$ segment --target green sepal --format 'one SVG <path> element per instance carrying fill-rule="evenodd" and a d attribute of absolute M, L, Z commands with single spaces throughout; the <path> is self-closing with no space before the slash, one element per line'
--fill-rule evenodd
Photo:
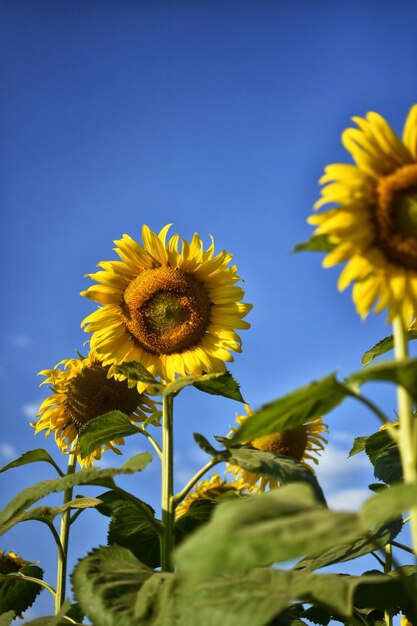
<path fill-rule="evenodd" d="M 115 368 L 116 374 L 120 374 L 133 381 L 145 383 L 156 393 L 160 393 L 164 387 L 163 383 L 154 378 L 154 377 L 141 363 L 134 361 L 128 361 L 116 366 Z"/>
<path fill-rule="evenodd" d="M 31 606 L 40 592 L 42 591 L 42 586 L 36 583 L 18 577 L 14 574 L 0 574 L 0 615 L 13 610 L 18 617 Z M 43 570 L 39 567 L 35 565 L 27 565 L 19 569 L 19 574 L 42 580 L 43 576 Z"/>
<path fill-rule="evenodd" d="M 320 235 L 313 235 L 308 241 L 300 243 L 294 246 L 293 251 L 294 252 L 312 251 L 315 252 L 330 252 L 337 246 L 330 242 L 327 235 L 322 234 Z"/>
<path fill-rule="evenodd" d="M 374 359 L 391 350 L 394 348 L 394 339 L 393 335 L 390 335 L 381 340 L 370 349 L 365 352 L 362 357 L 361 362 L 364 367 L 370 364 Z M 417 339 L 417 330 L 407 330 L 406 333 L 406 339 L 409 341 Z"/>
<path fill-rule="evenodd" d="M 197 382 L 193 385 L 200 391 L 213 395 L 217 395 L 243 403 L 245 402 L 240 391 L 240 385 L 232 375 L 228 371 L 219 375 L 219 376 L 204 380 L 200 382 Z"/>
<path fill-rule="evenodd" d="M 60 476 L 64 476 L 64 474 L 47 451 L 42 448 L 39 448 L 34 450 L 28 451 L 24 453 L 17 459 L 0 468 L 0 473 L 1 473 L 13 468 L 22 466 L 30 463 L 39 462 L 46 462 L 52 465 Z"/>

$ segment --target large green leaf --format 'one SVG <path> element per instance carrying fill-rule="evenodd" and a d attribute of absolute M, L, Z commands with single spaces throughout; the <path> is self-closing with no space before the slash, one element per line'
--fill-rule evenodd
<path fill-rule="evenodd" d="M 47 451 L 42 448 L 38 448 L 24 453 L 17 459 L 0 468 L 0 473 L 1 473 L 10 469 L 13 468 L 36 462 L 46 462 L 50 464 L 55 468 L 59 475 L 63 476 L 63 473 L 59 467 L 52 458 Z"/>
<path fill-rule="evenodd" d="M 308 602 L 327 609 L 337 619 L 345 620 L 352 617 L 354 605 L 358 608 L 373 606 L 390 609 L 395 612 L 407 605 L 409 600 L 399 581 L 393 576 L 380 575 L 354 576 L 330 574 L 316 574 L 304 571 L 278 570 L 267 568 L 252 570 L 244 576 L 218 576 L 198 582 L 181 574 L 155 573 L 144 566 L 127 550 L 117 546 L 97 550 L 77 564 L 73 577 L 74 592 L 91 621 L 100 626 L 170 626 L 176 624 L 183 626 L 195 626 L 196 622 L 208 626 L 267 626 L 288 607 L 292 607 L 296 600 Z"/>
<path fill-rule="evenodd" d="M 175 528 L 175 541 L 176 545 L 179 545 L 183 539 L 184 539 L 193 532 L 200 526 L 206 523 L 210 518 L 216 505 L 217 498 L 211 499 L 197 499 L 191 503 L 186 513 L 176 519 Z M 222 500 L 222 496 L 219 496 L 218 500 Z"/>
<path fill-rule="evenodd" d="M 365 352 L 362 358 L 362 365 L 365 367 L 376 358 L 389 351 L 394 348 L 394 339 L 393 335 L 390 335 L 381 340 L 370 349 Z M 413 330 L 408 330 L 406 333 L 406 337 L 408 341 L 417 339 L 417 331 Z"/>
<path fill-rule="evenodd" d="M 416 505 L 417 499 L 417 484 L 404 484 L 400 483 L 392 486 L 388 489 L 381 491 L 364 502 L 358 514 L 363 523 L 365 528 L 371 528 L 398 519 L 399 515 Z"/>
<path fill-rule="evenodd" d="M 31 606 L 39 593 L 43 590 L 39 584 L 24 579 L 16 577 L 16 575 L 0 574 L 0 614 L 6 613 L 10 611 L 14 611 L 18 617 Z M 19 570 L 19 574 L 42 580 L 43 576 L 43 570 L 35 565 L 28 565 L 23 567 Z"/>
<path fill-rule="evenodd" d="M 80 431 L 78 441 L 80 446 L 81 458 L 85 458 L 100 446 L 108 443 L 113 440 L 136 434 L 142 431 L 130 421 L 129 417 L 119 410 L 115 410 L 97 417 L 86 424 Z"/>
<path fill-rule="evenodd" d="M 376 478 L 383 481 L 387 484 L 391 484 L 402 480 L 402 467 L 398 448 L 397 444 L 393 442 L 386 429 L 377 431 L 377 432 L 367 437 L 357 437 L 351 450 L 349 456 L 356 454 L 361 451 L 365 450 L 371 462 L 374 466 L 374 474 Z"/>
<path fill-rule="evenodd" d="M 375 382 L 380 381 L 389 382 L 403 386 L 409 393 L 416 402 L 417 398 L 417 359 L 408 359 L 400 361 L 385 361 L 362 370 L 350 376 L 346 379 L 346 383 L 350 385 L 361 385 L 367 382 Z"/>
<path fill-rule="evenodd" d="M 253 495 L 249 498 L 229 500 L 219 503 L 210 522 L 194 533 L 180 545 L 175 556 L 180 570 L 195 579 L 199 579 L 220 573 L 233 573 L 246 572 L 249 568 L 269 565 L 275 562 L 285 561 L 307 554 L 315 554 L 360 536 L 362 528 L 356 515 L 349 513 L 331 512 L 317 502 L 310 487 L 305 484 L 297 483 L 262 494 Z"/>
<path fill-rule="evenodd" d="M 159 567 L 160 563 L 160 551 L 159 534 L 154 526 L 150 524 L 148 518 L 140 513 L 136 507 L 128 503 L 123 506 L 119 506 L 114 510 L 109 527 L 108 536 L 108 542 L 110 546 L 116 544 L 127 548 L 145 565 L 151 568 Z M 148 506 L 148 513 L 153 515 L 153 509 Z"/>
<path fill-rule="evenodd" d="M 95 624 L 102 626 L 138 626 L 134 616 L 137 593 L 145 581 L 154 574 L 153 570 L 145 566 L 127 549 L 120 546 L 115 545 L 108 548 L 103 548 L 94 551 L 78 563 L 72 575 L 72 580 L 75 596 L 80 603 L 87 617 Z"/>
<path fill-rule="evenodd" d="M 383 525 L 375 531 L 352 541 L 334 547 L 315 557 L 304 559 L 297 564 L 297 569 L 305 569 L 309 571 L 313 571 L 323 567 L 337 563 L 351 560 L 359 557 L 381 548 L 391 542 L 399 533 L 403 527 L 402 519 L 398 519 Z"/>
<path fill-rule="evenodd" d="M 350 391 L 337 380 L 334 373 L 320 380 L 298 389 L 283 397 L 263 406 L 241 426 L 230 440 L 231 446 L 239 442 L 244 443 L 264 435 L 297 427 L 305 422 L 322 416 L 339 405 Z"/>
<path fill-rule="evenodd" d="M 0 513 L 0 527 L 16 516 L 20 515 L 24 511 L 33 504 L 42 498 L 52 493 L 63 491 L 68 488 L 80 485 L 97 485 L 112 488 L 114 485 L 113 477 L 120 474 L 128 474 L 143 470 L 152 459 L 152 455 L 147 452 L 135 456 L 130 459 L 120 468 L 98 469 L 100 468 L 84 469 L 76 473 L 59 478 L 40 482 L 19 492 L 6 506 Z"/>
<path fill-rule="evenodd" d="M 256 475 L 282 484 L 287 484 L 297 482 L 306 482 L 312 487 L 318 500 L 325 503 L 324 495 L 315 475 L 311 470 L 294 458 L 272 452 L 265 451 L 249 448 L 241 447 L 239 448 L 229 448 L 231 455 L 228 462 Z"/>

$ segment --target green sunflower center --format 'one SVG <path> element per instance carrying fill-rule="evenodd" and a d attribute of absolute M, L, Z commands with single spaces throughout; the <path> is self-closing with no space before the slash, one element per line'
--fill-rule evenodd
<path fill-rule="evenodd" d="M 380 179 L 377 186 L 377 203 L 375 217 L 378 243 L 386 255 L 392 262 L 411 269 L 417 270 L 417 164 L 410 164 L 402 167 L 391 174 Z"/>
<path fill-rule="evenodd" d="M 306 426 L 302 425 L 301 426 L 281 432 L 266 435 L 255 439 L 250 442 L 253 447 L 260 450 L 268 451 L 278 453 L 286 456 L 290 456 L 300 461 L 301 461 L 305 452 L 307 446 L 308 440 L 307 430 Z"/>
<path fill-rule="evenodd" d="M 123 320 L 133 339 L 147 351 L 154 354 L 170 354 L 184 351 L 198 343 L 207 330 L 210 316 L 210 302 L 207 291 L 203 285 L 191 275 L 180 270 L 167 267 L 161 267 L 154 269 L 145 270 L 130 282 L 124 293 L 121 305 Z"/>
<path fill-rule="evenodd" d="M 97 363 L 83 369 L 68 384 L 66 403 L 66 410 L 73 423 L 79 428 L 98 416 L 117 409 L 130 416 L 140 403 L 140 395 L 135 388 L 129 388 L 126 381 L 119 381 L 113 378 L 107 378 L 108 367 L 104 367 Z"/>

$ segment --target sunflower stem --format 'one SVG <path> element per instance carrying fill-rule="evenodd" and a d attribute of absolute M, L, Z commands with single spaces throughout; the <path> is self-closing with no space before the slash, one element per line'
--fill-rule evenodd
<path fill-rule="evenodd" d="M 173 395 L 169 394 L 163 397 L 162 438 L 162 499 L 161 503 L 162 509 L 162 519 L 163 531 L 161 537 L 161 565 L 162 571 L 173 572 L 172 556 L 174 545 L 174 517 L 175 511 L 173 497 Z"/>
<path fill-rule="evenodd" d="M 388 543 L 385 547 L 385 552 L 384 573 L 389 574 L 392 569 L 393 558 L 392 560 L 392 544 Z M 392 626 L 393 621 L 392 618 L 392 611 L 387 608 L 384 612 L 384 617 L 386 626 Z"/>
<path fill-rule="evenodd" d="M 70 523 L 70 509 L 67 509 L 62 515 L 61 519 L 60 534 L 59 538 L 62 550 L 58 550 L 57 577 L 55 600 L 55 614 L 57 614 L 61 608 L 65 600 L 67 563 Z M 76 464 L 76 454 L 72 452 L 69 456 L 67 472 L 67 476 L 72 474 L 75 472 Z M 68 487 L 64 492 L 63 504 L 65 505 L 72 500 L 73 487 Z"/>
<path fill-rule="evenodd" d="M 414 448 L 414 440 L 416 433 L 416 425 L 415 418 L 412 411 L 412 401 L 410 396 L 406 389 L 399 385 L 397 389 L 399 425 L 399 435 L 398 442 L 404 479 L 405 484 L 410 484 L 417 483 L 417 465 L 416 452 Z M 401 316 L 396 316 L 393 321 L 393 326 L 395 353 L 396 360 L 403 360 L 408 358 L 408 345 L 406 333 Z M 412 543 L 415 556 L 417 553 L 417 505 L 410 510 L 410 520 Z"/>
<path fill-rule="evenodd" d="M 183 489 L 173 496 L 173 503 L 174 509 L 185 497 L 203 475 L 213 467 L 217 464 L 221 462 L 219 459 L 212 458 L 208 463 L 199 470 L 187 484 Z"/>

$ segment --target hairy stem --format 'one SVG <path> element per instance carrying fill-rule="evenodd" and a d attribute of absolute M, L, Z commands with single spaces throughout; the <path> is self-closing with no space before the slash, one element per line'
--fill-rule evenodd
<path fill-rule="evenodd" d="M 62 515 L 61 520 L 60 533 L 59 538 L 62 550 L 58 550 L 57 577 L 55 600 L 55 614 L 57 614 L 61 608 L 65 600 L 67 563 L 70 522 L 71 509 L 67 509 Z M 68 464 L 67 475 L 71 475 L 75 472 L 76 464 L 76 453 L 70 453 Z M 73 487 L 69 487 L 64 492 L 63 504 L 65 505 L 72 500 Z"/>
<path fill-rule="evenodd" d="M 173 499 L 173 396 L 169 394 L 163 397 L 162 438 L 162 499 L 161 503 L 162 509 L 162 521 L 163 529 L 161 537 L 161 565 L 162 571 L 173 571 L 172 556 L 174 545 L 174 520 L 175 511 Z"/>

